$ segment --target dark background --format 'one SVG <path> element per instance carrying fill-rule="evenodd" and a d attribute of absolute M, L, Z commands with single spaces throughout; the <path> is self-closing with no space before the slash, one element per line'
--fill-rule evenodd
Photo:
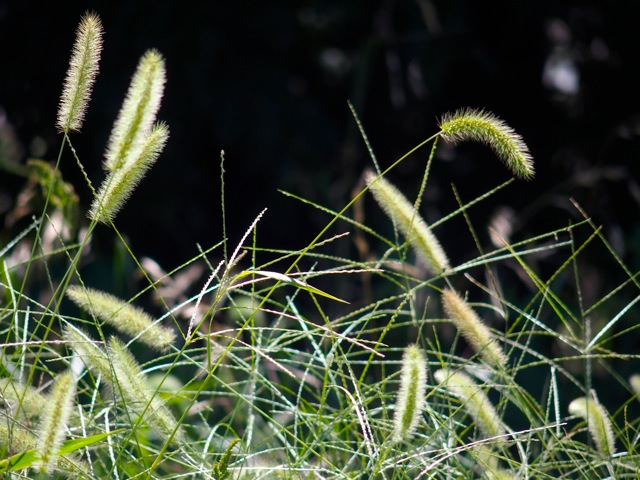
<path fill-rule="evenodd" d="M 528 211 L 528 221 L 545 223 L 558 214 L 557 226 L 565 226 L 568 217 L 578 217 L 566 198 L 574 195 L 608 230 L 621 228 L 621 239 L 635 235 L 639 201 L 627 192 L 636 185 L 640 99 L 638 92 L 640 2 L 504 2 L 393 0 L 386 1 L 206 2 L 0 2 L 0 104 L 28 154 L 55 160 L 61 139 L 54 129 L 57 104 L 78 19 L 87 8 L 99 12 L 106 30 L 101 70 L 82 134 L 73 134 L 73 141 L 95 184 L 102 178 L 100 165 L 108 134 L 140 55 L 148 48 L 158 48 L 167 58 L 168 80 L 160 117 L 171 126 L 171 139 L 164 154 L 117 219 L 120 229 L 131 236 L 135 251 L 172 264 L 194 255 L 196 242 L 209 246 L 221 239 L 219 150 L 226 150 L 226 199 L 230 241 L 234 243 L 262 208 L 270 208 L 260 228 L 264 246 L 297 247 L 305 245 L 329 218 L 276 192 L 281 188 L 337 210 L 345 204 L 369 160 L 346 103 L 352 101 L 383 167 L 435 132 L 439 115 L 464 106 L 483 107 L 501 116 L 524 137 L 536 160 L 537 179 L 511 187 L 503 200 L 520 213 L 536 199 L 536 211 Z M 455 206 L 449 183 L 455 183 L 464 198 L 471 199 L 509 177 L 507 170 L 484 147 L 462 146 L 452 151 L 442 147 L 432 170 L 427 216 L 432 220 Z M 402 164 L 390 179 L 415 194 L 428 150 Z M 85 206 L 90 196 L 68 154 L 64 154 L 63 175 L 73 181 Z M 2 185 L 19 185 L 22 179 L 3 175 Z"/>
<path fill-rule="evenodd" d="M 225 150 L 226 217 L 232 247 L 263 207 L 270 208 L 258 227 L 259 246 L 291 249 L 306 246 L 331 217 L 278 193 L 279 188 L 339 211 L 349 200 L 364 168 L 372 165 L 346 101 L 352 101 L 383 168 L 437 131 L 437 119 L 445 112 L 468 106 L 485 108 L 498 114 L 523 136 L 534 157 L 537 173 L 534 181 L 515 183 L 469 212 L 483 244 L 490 242 L 486 227 L 493 213 L 506 206 L 514 210 L 516 241 L 582 220 L 568 199 L 573 196 L 593 218 L 631 271 L 640 269 L 640 230 L 637 222 L 640 203 L 640 99 L 639 95 L 640 1 L 578 1 L 482 2 L 474 0 L 441 0 L 228 2 L 37 2 L 0 0 L 0 106 L 24 150 L 16 156 L 22 163 L 29 155 L 55 161 L 63 137 L 55 132 L 57 105 L 77 23 L 85 9 L 99 12 L 106 32 L 100 73 L 82 133 L 71 137 L 93 183 L 101 181 L 101 163 L 106 141 L 138 59 L 147 48 L 158 48 L 167 59 L 168 81 L 159 118 L 170 124 L 171 138 L 164 153 L 116 220 L 137 256 L 151 256 L 168 270 L 197 255 L 197 242 L 206 248 L 222 240 L 220 197 L 220 150 Z M 510 174 L 487 148 L 475 145 L 440 146 L 432 167 L 423 213 L 430 223 L 456 208 L 451 183 L 467 202 L 509 178 Z M 587 305 L 626 279 L 609 253 L 600 249 L 582 256 L 595 270 L 584 267 L 583 287 Z M 461 217 L 438 228 L 438 235 L 455 265 L 478 255 Z M 411 197 L 416 193 L 429 151 L 425 149 L 405 161 L 388 177 Z M 0 213 L 5 214 L 14 207 L 13 199 L 26 180 L 4 171 L 0 177 Z M 64 176 L 74 184 L 86 210 L 91 195 L 67 149 L 61 167 Z M 369 201 L 367 223 L 391 236 L 390 224 Z M 96 233 L 96 248 L 109 253 L 113 232 L 101 226 Z M 635 335 L 617 339 L 616 351 L 633 353 L 638 346 Z M 341 255 L 357 256 L 348 238 L 337 247 Z M 623 291 L 611 309 L 615 314 L 628 299 Z M 351 230 L 342 223 L 334 231 Z"/>

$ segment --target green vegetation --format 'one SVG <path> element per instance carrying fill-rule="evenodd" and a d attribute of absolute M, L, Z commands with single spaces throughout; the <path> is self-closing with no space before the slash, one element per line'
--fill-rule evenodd
<path fill-rule="evenodd" d="M 454 188 L 459 208 L 427 226 L 421 207 L 438 142 L 472 140 L 488 144 L 518 177 L 532 179 L 534 162 L 522 138 L 495 115 L 467 108 L 443 117 L 439 131 L 383 171 L 372 154 L 372 169 L 363 172 L 361 190 L 339 212 L 302 200 L 327 215 L 326 227 L 300 251 L 261 248 L 258 216 L 235 247 L 224 238 L 168 273 L 149 258 L 137 258 L 117 225 L 116 214 L 136 197 L 133 193 L 168 141 L 168 126 L 155 120 L 164 90 L 164 59 L 153 49 L 141 58 L 105 151 L 106 178 L 97 189 L 85 173 L 83 154 L 74 150 L 71 132 L 80 130 L 98 68 L 102 39 L 101 21 L 91 13 L 82 19 L 62 97 L 58 125 L 63 139 L 56 165 L 32 161 L 31 177 L 42 188 L 44 204 L 41 214 L 20 234 L 1 247 L 0 264 L 2 363 L 0 367 L 0 470 L 12 478 L 48 478 L 339 479 L 551 479 L 637 478 L 640 467 L 639 377 L 621 378 L 612 363 L 638 360 L 639 354 L 610 350 L 615 336 L 636 334 L 636 324 L 624 326 L 621 319 L 635 305 L 639 283 L 578 204 L 582 221 L 529 238 L 512 239 L 505 230 L 492 229 L 493 247 L 483 245 L 473 223 L 474 207 L 514 188 L 519 179 L 510 179 L 472 201 L 463 201 Z M 90 273 L 95 229 L 109 229 L 143 282 L 137 294 L 127 300 L 105 291 Z M 586 301 L 581 289 L 581 256 L 595 247 L 627 279 L 604 294 Z M 420 161 L 414 152 L 430 146 L 418 197 L 412 200 L 391 183 L 398 163 Z M 478 255 L 461 263 L 449 256 L 442 226 L 462 226 L 455 235 L 475 243 Z M 603 405 L 594 384 L 595 371 L 604 372 L 624 394 L 617 405 Z M 336 226 L 358 237 L 363 255 L 337 255 L 331 247 L 347 240 L 343 233 L 331 233 Z M 390 235 L 372 229 L 357 212 L 363 201 L 388 222 Z M 72 168 L 81 170 L 87 184 L 71 186 L 63 178 Z M 357 302 L 345 303 L 338 292 L 344 287 L 363 292 Z M 76 214 L 80 204 L 91 205 L 86 215 Z M 233 215 L 222 196 L 222 214 Z M 80 191 L 94 195 L 79 202 Z"/>

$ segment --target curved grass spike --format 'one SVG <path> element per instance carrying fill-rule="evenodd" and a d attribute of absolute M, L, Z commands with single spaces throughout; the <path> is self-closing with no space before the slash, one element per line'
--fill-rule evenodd
<path fill-rule="evenodd" d="M 102 48 L 102 39 L 103 29 L 100 19 L 97 14 L 88 11 L 82 17 L 76 32 L 76 37 L 66 77 L 64 83 L 58 112 L 57 127 L 61 132 L 80 131 L 87 106 L 91 95 L 91 91 L 99 69 L 99 64 Z"/>
<path fill-rule="evenodd" d="M 455 372 L 448 370 L 442 369 L 435 372 L 434 377 L 436 381 L 440 383 L 451 393 L 456 396 L 462 401 L 463 407 L 471 417 L 482 434 L 488 437 L 498 437 L 496 440 L 500 442 L 504 442 L 505 427 L 501 419 L 485 393 L 481 389 L 469 376 L 461 372 Z"/>
<path fill-rule="evenodd" d="M 110 172 L 101 185 L 93 202 L 88 214 L 89 218 L 105 224 L 109 224 L 125 204 L 135 188 L 141 181 L 160 155 L 169 137 L 169 130 L 166 124 L 160 122 L 153 126 L 149 134 L 145 137 L 143 145 L 136 158 L 123 164 L 117 170 Z"/>
<path fill-rule="evenodd" d="M 377 177 L 373 171 L 366 171 L 365 180 L 378 204 L 395 223 L 400 231 L 406 236 L 418 256 L 432 272 L 438 274 L 442 273 L 450 268 L 448 259 L 439 242 L 426 223 L 416 211 L 413 204 L 407 200 L 400 191 L 383 177 Z"/>
<path fill-rule="evenodd" d="M 533 159 L 526 145 L 520 136 L 502 120 L 489 112 L 467 108 L 458 110 L 452 114 L 445 114 L 439 122 L 440 130 L 440 136 L 447 141 L 455 143 L 468 140 L 478 141 L 491 147 L 498 156 L 517 177 L 524 179 L 531 179 L 534 175 Z"/>
<path fill-rule="evenodd" d="M 411 345 L 405 349 L 402 359 L 402 363 L 400 377 L 400 385 L 394 412 L 394 426 L 393 441 L 397 442 L 410 439 L 413 435 L 419 422 L 425 403 L 425 398 L 427 375 L 427 366 L 425 357 L 421 349 L 416 345 Z"/>
<path fill-rule="evenodd" d="M 71 347 L 74 351 L 81 359 L 86 366 L 96 377 L 100 375 L 110 383 L 112 380 L 112 371 L 107 354 L 103 349 L 96 345 L 95 341 L 91 339 L 89 335 L 81 329 L 68 325 L 63 328 L 63 336 L 65 340 Z"/>
<path fill-rule="evenodd" d="M 155 121 L 163 94 L 166 78 L 165 63 L 161 54 L 155 50 L 149 50 L 141 57 L 109 139 L 104 165 L 108 171 L 114 172 L 124 165 L 136 162 Z"/>
<path fill-rule="evenodd" d="M 584 419 L 587 422 L 589 431 L 595 443 L 597 449 L 603 456 L 607 457 L 615 454 L 615 443 L 611 421 L 607 412 L 604 407 L 600 404 L 596 398 L 580 397 L 571 402 L 568 408 L 570 413 Z"/>
<path fill-rule="evenodd" d="M 37 444 L 37 455 L 38 461 L 37 466 L 41 472 L 52 473 L 58 462 L 60 447 L 65 436 L 67 423 L 72 411 L 76 390 L 76 381 L 72 373 L 68 372 L 57 375 L 40 425 Z"/>
<path fill-rule="evenodd" d="M 159 351 L 167 351 L 175 339 L 175 335 L 173 331 L 158 324 L 152 317 L 142 310 L 107 293 L 93 289 L 76 286 L 72 286 L 67 289 L 67 296 L 79 307 L 124 333 L 139 340 L 149 346 Z"/>
<path fill-rule="evenodd" d="M 171 438 L 173 443 L 178 443 L 184 440 L 183 432 L 172 413 L 155 391 L 149 385 L 147 377 L 129 350 L 117 338 L 111 338 L 108 346 L 113 368 L 118 385 L 118 389 L 124 400 L 127 408 L 139 416 L 143 417 L 150 427 L 164 439 Z M 172 435 L 175 430 L 176 434 Z"/>
<path fill-rule="evenodd" d="M 445 314 L 449 317 L 465 339 L 479 354 L 485 362 L 500 371 L 504 370 L 508 361 L 507 357 L 489 329 L 483 322 L 467 302 L 455 291 L 447 288 L 442 293 L 442 303 Z"/>

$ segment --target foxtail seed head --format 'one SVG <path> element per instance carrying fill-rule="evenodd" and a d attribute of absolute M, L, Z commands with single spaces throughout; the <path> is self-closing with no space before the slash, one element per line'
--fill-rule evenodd
<path fill-rule="evenodd" d="M 117 338 L 111 338 L 109 342 L 109 351 L 119 390 L 128 408 L 146 421 L 159 435 L 166 439 L 172 436 L 174 442 L 179 442 L 184 439 L 184 435 L 173 415 L 162 400 L 149 385 L 148 379 L 131 353 Z"/>
<path fill-rule="evenodd" d="M 137 161 L 146 139 L 155 120 L 163 94 L 166 78 L 165 63 L 161 54 L 155 50 L 149 50 L 141 58 L 128 90 L 126 97 L 113 128 L 109 140 L 104 164 L 106 169 L 113 172 L 117 170 L 124 165 Z"/>
<path fill-rule="evenodd" d="M 466 340 L 479 354 L 485 362 L 498 370 L 503 370 L 507 364 L 507 357 L 499 345 L 491 332 L 467 302 L 453 290 L 446 288 L 442 294 L 442 303 L 444 311 L 461 333 Z"/>
<path fill-rule="evenodd" d="M 42 472 L 51 473 L 58 462 L 60 447 L 65 436 L 66 426 L 72 410 L 76 391 L 76 381 L 72 373 L 64 373 L 57 376 L 55 380 L 52 392 L 41 422 L 36 451 L 36 456 L 38 459 L 38 467 Z"/>
<path fill-rule="evenodd" d="M 406 348 L 402 358 L 402 362 L 400 380 L 400 386 L 395 407 L 394 418 L 394 427 L 393 440 L 397 442 L 406 439 L 410 439 L 413 435 L 418 424 L 425 404 L 425 398 L 427 374 L 425 357 L 421 349 L 416 345 L 412 345 Z"/>
<path fill-rule="evenodd" d="M 103 31 L 100 19 L 95 13 L 87 12 L 82 18 L 76 32 L 76 37 L 69 66 L 64 83 L 58 113 L 57 126 L 60 132 L 79 131 L 81 127 L 94 83 L 99 69 L 99 63 L 102 47 L 102 37 Z"/>
<path fill-rule="evenodd" d="M 456 396 L 461 400 L 463 407 L 474 421 L 481 433 L 487 437 L 499 437 L 497 441 L 504 441 L 505 429 L 504 424 L 486 395 L 474 381 L 467 375 L 461 372 L 456 372 L 442 369 L 435 372 L 434 377 L 436 381 L 440 383 L 451 393 Z"/>
<path fill-rule="evenodd" d="M 452 114 L 445 114 L 440 121 L 440 136 L 447 141 L 455 143 L 468 140 L 478 141 L 491 147 L 498 156 L 516 176 L 525 179 L 531 179 L 534 175 L 533 159 L 526 145 L 520 136 L 502 120 L 489 112 L 467 108 L 458 110 Z"/>
<path fill-rule="evenodd" d="M 640 374 L 634 374 L 629 378 L 629 382 L 632 389 L 635 394 L 640 398 Z"/>
<path fill-rule="evenodd" d="M 166 124 L 160 122 L 155 124 L 145 139 L 144 143 L 140 149 L 136 158 L 123 164 L 117 169 L 109 173 L 103 182 L 93 201 L 91 208 L 88 214 L 89 218 L 101 223 L 107 224 L 111 222 L 124 205 L 136 187 L 142 180 L 148 171 L 153 165 L 162 151 L 168 139 L 169 130 Z"/>
<path fill-rule="evenodd" d="M 418 256 L 432 272 L 439 274 L 450 268 L 448 259 L 436 237 L 414 207 L 399 190 L 384 178 L 378 177 L 371 171 L 366 171 L 365 179 L 375 199 L 389 217 L 394 221 L 398 228 L 408 239 Z"/>
<path fill-rule="evenodd" d="M 105 379 L 110 382 L 112 378 L 112 373 L 110 364 L 106 352 L 101 348 L 95 344 L 88 334 L 81 329 L 67 325 L 63 331 L 63 336 L 65 340 L 71 347 L 74 351 L 81 359 L 86 366 L 96 377 L 100 375 Z"/>
<path fill-rule="evenodd" d="M 67 296 L 78 306 L 101 320 L 106 322 L 125 334 L 138 339 L 142 342 L 155 349 L 161 351 L 166 351 L 176 338 L 173 331 L 158 324 L 152 317 L 142 310 L 127 303 L 107 293 L 93 289 L 76 286 L 72 286 L 67 289 Z"/>
<path fill-rule="evenodd" d="M 607 457 L 615 454 L 615 443 L 612 425 L 608 414 L 604 407 L 595 398 L 579 397 L 571 402 L 568 408 L 570 413 L 584 419 L 587 422 L 589 431 L 595 443 L 597 449 L 603 456 Z"/>

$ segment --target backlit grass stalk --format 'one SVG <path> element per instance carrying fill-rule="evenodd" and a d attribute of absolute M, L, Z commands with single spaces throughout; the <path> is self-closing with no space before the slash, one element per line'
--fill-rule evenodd
<path fill-rule="evenodd" d="M 525 179 L 531 179 L 534 175 L 533 159 L 521 136 L 504 122 L 493 114 L 485 111 L 467 108 L 458 110 L 452 114 L 445 114 L 440 121 L 440 136 L 447 141 L 455 143 L 468 140 L 481 142 L 491 147 L 498 156 L 516 176 Z"/>
<path fill-rule="evenodd" d="M 486 363 L 500 371 L 504 370 L 508 361 L 507 357 L 489 329 L 483 322 L 467 302 L 456 291 L 446 288 L 442 294 L 442 303 L 445 314 L 449 317 L 462 335 L 477 352 Z"/>
<path fill-rule="evenodd" d="M 117 169 L 111 172 L 104 180 L 93 202 L 88 217 L 106 225 L 111 222 L 124 205 L 130 196 L 160 155 L 169 137 L 169 130 L 166 124 L 160 122 L 154 126 L 149 134 L 145 137 L 143 146 L 138 152 L 138 156 L 134 159 L 123 164 Z"/>
<path fill-rule="evenodd" d="M 403 354 L 400 378 L 400 385 L 394 412 L 394 426 L 393 441 L 397 442 L 410 439 L 413 435 L 420 420 L 425 404 L 425 397 L 427 376 L 426 361 L 424 354 L 417 345 L 408 346 Z"/>
<path fill-rule="evenodd" d="M 72 411 L 76 390 L 76 381 L 72 373 L 68 372 L 57 375 L 51 393 L 42 418 L 38 433 L 37 452 L 36 456 L 38 460 L 37 466 L 41 472 L 51 473 L 57 464 L 59 456 L 59 450 L 66 433 L 67 423 Z"/>
<path fill-rule="evenodd" d="M 596 448 L 603 456 L 608 457 L 615 453 L 615 442 L 613 432 L 612 424 L 608 413 L 596 398 L 580 397 L 571 402 L 568 408 L 570 413 L 584 419 L 587 423 L 589 431 L 594 441 Z"/>
<path fill-rule="evenodd" d="M 123 301 L 112 295 L 98 290 L 76 286 L 70 286 L 67 291 L 67 296 L 77 305 L 97 318 L 111 325 L 120 331 L 139 340 L 149 346 L 159 351 L 166 351 L 175 340 L 175 335 L 173 331 L 160 325 L 148 314 L 141 309 Z"/>
<path fill-rule="evenodd" d="M 166 78 L 165 63 L 161 54 L 155 50 L 149 50 L 141 58 L 131 82 L 125 99 L 111 133 L 106 152 L 104 165 L 106 169 L 113 172 L 124 165 L 136 162 L 155 121 L 163 94 Z"/>
<path fill-rule="evenodd" d="M 178 426 L 176 419 L 157 393 L 149 386 L 148 379 L 131 353 L 117 338 L 111 338 L 109 342 L 109 352 L 118 385 L 118 389 L 124 400 L 127 408 L 147 422 L 151 428 L 163 438 L 167 439 L 173 435 L 172 442 L 181 442 L 184 438 L 182 431 Z M 175 430 L 176 434 L 172 435 Z"/>
<path fill-rule="evenodd" d="M 76 38 L 64 84 L 58 112 L 57 127 L 61 132 L 80 131 L 87 107 L 99 68 L 99 64 L 102 48 L 102 37 L 103 31 L 100 19 L 95 13 L 88 12 L 82 18 L 76 32 Z"/>
<path fill-rule="evenodd" d="M 435 372 L 434 377 L 436 381 L 442 384 L 444 388 L 461 400 L 463 407 L 473 420 L 480 431 L 486 437 L 500 437 L 495 439 L 500 442 L 504 441 L 505 427 L 501 419 L 485 393 L 481 389 L 469 376 L 461 372 L 456 372 L 442 369 Z"/>
<path fill-rule="evenodd" d="M 426 223 L 415 209 L 413 204 L 407 200 L 400 191 L 383 177 L 378 178 L 371 170 L 365 173 L 365 179 L 376 201 L 386 213 L 395 223 L 397 227 L 408 239 L 418 256 L 432 272 L 439 274 L 449 269 L 449 261 L 439 242 Z"/>

